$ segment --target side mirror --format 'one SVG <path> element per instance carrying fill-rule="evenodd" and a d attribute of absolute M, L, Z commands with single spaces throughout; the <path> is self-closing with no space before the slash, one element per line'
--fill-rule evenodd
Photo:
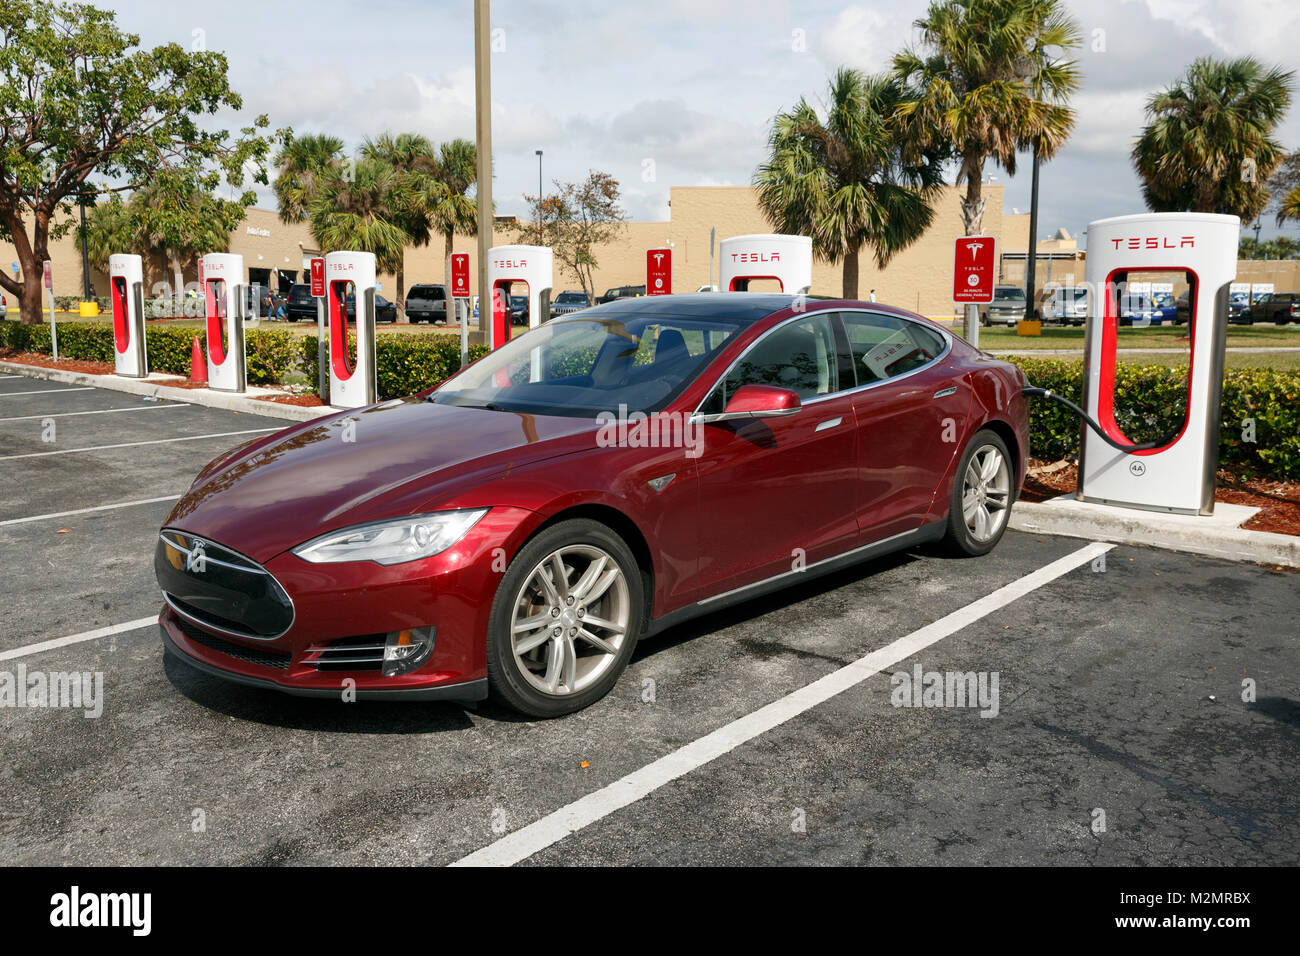
<path fill-rule="evenodd" d="M 712 414 L 696 414 L 692 422 L 706 424 L 737 420 L 792 416 L 801 409 L 801 400 L 795 391 L 771 385 L 751 384 L 742 386 L 729 400 L 723 412 Z"/>

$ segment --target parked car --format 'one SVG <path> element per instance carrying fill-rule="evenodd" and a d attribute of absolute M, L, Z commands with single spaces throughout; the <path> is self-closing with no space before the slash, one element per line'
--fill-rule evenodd
<path fill-rule="evenodd" d="M 154 568 L 162 591 L 161 640 L 168 653 L 207 673 L 246 685 L 338 700 L 344 683 L 360 698 L 478 700 L 490 694 L 525 714 L 551 718 L 586 707 L 610 691 L 642 639 L 690 618 L 881 555 L 941 540 L 957 555 L 983 555 L 998 545 L 1025 474 L 1028 439 L 1025 375 L 918 315 L 882 305 L 808 300 L 796 311 L 789 296 L 757 293 L 628 299 L 542 324 L 487 355 L 430 392 L 320 418 L 251 440 L 209 462 L 173 509 L 156 542 Z M 654 442 L 625 433 L 606 419 L 611 408 L 656 428 Z M 355 425 L 365 453 L 337 436 Z"/>
<path fill-rule="evenodd" d="M 510 299 L 511 324 L 527 324 L 529 320 L 530 310 L 530 303 L 529 296 L 525 295 L 512 295 Z"/>
<path fill-rule="evenodd" d="M 1274 292 L 1264 294 L 1243 312 L 1243 321 L 1250 323 L 1271 321 L 1278 325 L 1286 325 L 1300 320 L 1300 292 Z"/>
<path fill-rule="evenodd" d="M 436 284 L 417 284 L 408 291 L 406 298 L 405 309 L 408 320 L 412 323 L 424 322 L 435 323 L 445 323 L 447 319 L 447 296 L 445 286 Z"/>
<path fill-rule="evenodd" d="M 597 297 L 596 304 L 604 304 L 622 298 L 632 298 L 646 295 L 646 285 L 625 285 L 608 289 L 603 296 Z"/>
<path fill-rule="evenodd" d="M 1247 315 L 1251 305 L 1249 296 L 1244 293 L 1235 293 L 1230 295 L 1229 302 L 1229 315 L 1228 320 L 1230 324 L 1251 324 L 1251 320 Z"/>
<path fill-rule="evenodd" d="M 1088 312 L 1087 288 L 1083 287 L 1063 287 L 1055 290 L 1054 294 L 1049 298 L 1044 313 L 1046 319 L 1064 325 L 1079 326 L 1085 322 Z"/>
<path fill-rule="evenodd" d="M 4 295 L 0 294 L 0 317 L 3 317 L 7 315 L 7 301 Z"/>
<path fill-rule="evenodd" d="M 982 325 L 989 326 L 995 323 L 1013 327 L 1026 317 L 1026 297 L 1023 289 L 1016 286 L 995 286 L 993 303 L 981 306 L 980 319 Z"/>
<path fill-rule="evenodd" d="M 573 313 L 591 307 L 591 302 L 585 293 L 578 291 L 565 291 L 553 300 L 550 307 L 550 314 L 552 318 Z"/>
<path fill-rule="evenodd" d="M 1159 324 L 1162 313 L 1160 308 L 1149 295 L 1140 293 L 1125 296 L 1121 298 L 1119 305 L 1118 326 L 1147 326 L 1155 324 Z"/>
<path fill-rule="evenodd" d="M 311 295 L 310 284 L 293 284 L 288 294 L 286 308 L 286 317 L 288 321 L 295 322 L 304 319 L 315 323 L 317 316 L 317 308 L 316 301 Z"/>

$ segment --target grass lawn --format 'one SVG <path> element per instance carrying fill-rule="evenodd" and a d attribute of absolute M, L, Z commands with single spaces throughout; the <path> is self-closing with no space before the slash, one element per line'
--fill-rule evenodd
<path fill-rule="evenodd" d="M 1044 326 L 1041 336 L 1018 336 L 1013 328 L 1000 327 L 980 328 L 978 345 L 987 350 L 1080 349 L 1084 347 L 1085 331 L 1084 327 L 1064 327 Z M 1300 325 L 1280 326 L 1270 324 L 1253 326 L 1236 325 L 1228 326 L 1227 347 L 1300 347 Z M 1124 327 L 1119 329 L 1118 348 L 1155 348 L 1186 349 L 1187 342 L 1177 340 L 1187 334 L 1186 326 L 1162 326 L 1144 328 Z M 960 326 L 952 325 L 953 332 L 960 333 Z"/>

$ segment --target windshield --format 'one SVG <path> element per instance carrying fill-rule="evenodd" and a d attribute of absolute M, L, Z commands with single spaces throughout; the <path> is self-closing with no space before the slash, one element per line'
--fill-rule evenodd
<path fill-rule="evenodd" d="M 659 411 L 679 395 L 741 325 L 737 322 L 694 317 L 680 318 L 659 314 L 620 321 L 578 317 L 553 321 L 518 337 L 443 384 L 428 398 L 435 403 L 568 417 L 594 417 L 602 411 Z"/>
<path fill-rule="evenodd" d="M 557 304 L 581 304 L 586 302 L 586 298 L 585 294 L 574 292 L 565 292 L 560 294 L 556 300 Z"/>
<path fill-rule="evenodd" d="M 995 289 L 994 301 L 1012 301 L 1025 302 L 1025 295 L 1023 291 L 1017 288 L 1006 288 L 1000 287 Z"/>

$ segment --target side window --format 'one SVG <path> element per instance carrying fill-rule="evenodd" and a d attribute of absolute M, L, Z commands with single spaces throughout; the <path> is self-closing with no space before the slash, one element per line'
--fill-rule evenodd
<path fill-rule="evenodd" d="M 835 344 L 830 315 L 821 313 L 785 325 L 767 334 L 749 351 L 731 371 L 723 384 L 725 392 L 723 403 L 745 384 L 768 384 L 790 389 L 806 400 L 839 390 Z"/>
<path fill-rule="evenodd" d="M 885 314 L 844 312 L 841 316 L 860 385 L 880 381 L 918 369 L 934 361 L 943 351 L 945 343 L 941 335 L 916 323 Z"/>

